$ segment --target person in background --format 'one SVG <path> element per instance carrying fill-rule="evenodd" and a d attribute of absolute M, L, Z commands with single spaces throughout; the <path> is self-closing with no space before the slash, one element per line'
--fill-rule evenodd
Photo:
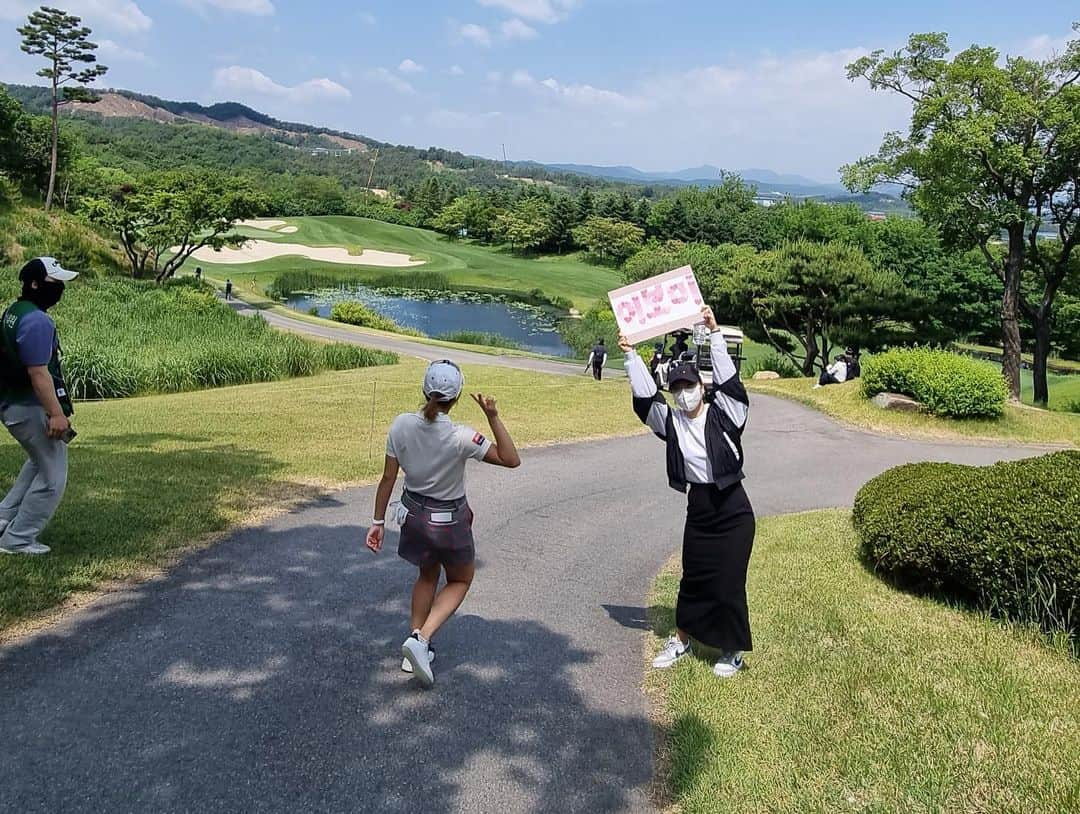
<path fill-rule="evenodd" d="M 813 390 L 830 384 L 839 384 L 848 380 L 849 376 L 849 357 L 844 354 L 840 354 L 835 359 L 833 363 L 823 370 Z"/>
<path fill-rule="evenodd" d="M 675 335 L 675 339 L 672 350 L 672 359 L 673 363 L 681 361 L 684 354 L 690 350 L 687 342 L 688 336 L 685 332 L 680 332 Z"/>
<path fill-rule="evenodd" d="M 201 267 L 196 267 L 194 275 L 196 282 L 202 282 L 202 271 Z"/>
<path fill-rule="evenodd" d="M 231 279 L 227 279 L 225 286 L 225 296 L 227 302 L 232 299 L 233 284 Z"/>
<path fill-rule="evenodd" d="M 397 520 L 401 526 L 398 555 L 419 569 L 411 600 L 411 633 L 402 646 L 402 671 L 413 674 L 426 686 L 434 685 L 432 638 L 463 602 L 475 574 L 475 547 L 472 530 L 473 513 L 466 498 L 464 476 L 466 462 L 471 459 L 507 468 L 517 468 L 521 463 L 515 444 L 500 418 L 495 399 L 477 393 L 472 397 L 487 417 L 494 441 L 466 426 L 453 423 L 449 415 L 464 388 L 464 377 L 459 367 L 447 359 L 430 364 L 423 380 L 424 407 L 420 412 L 398 415 L 389 429 L 383 474 L 376 492 L 373 520 L 366 536 L 366 547 L 378 554 L 384 541 L 386 511 L 400 470 L 406 474 Z M 438 591 L 441 573 L 446 574 L 446 585 Z"/>
<path fill-rule="evenodd" d="M 66 488 L 68 469 L 67 443 L 75 436 L 69 420 L 74 410 L 64 382 L 61 366 L 62 353 L 55 324 L 46 312 L 62 298 L 66 284 L 79 274 L 62 268 L 53 257 L 38 257 L 21 268 L 22 293 L 19 299 L 6 309 L 0 322 L 0 416 L 6 428 L 27 454 L 27 460 L 14 484 L 0 505 L 0 554 L 46 555 L 51 549 L 37 539 L 56 511 Z"/>
<path fill-rule="evenodd" d="M 654 668 L 669 668 L 691 652 L 691 638 L 720 652 L 712 670 L 718 678 L 734 677 L 743 667 L 743 653 L 752 649 L 746 590 L 746 578 L 756 527 L 753 509 L 742 485 L 744 456 L 741 439 L 748 415 L 748 397 L 722 336 L 711 308 L 704 307 L 701 314 L 714 339 L 710 342 L 714 384 L 707 394 L 695 363 L 673 362 L 669 371 L 669 388 L 676 404 L 674 410 L 659 392 L 643 361 L 625 338 L 620 338 L 620 347 L 625 353 L 635 413 L 667 445 L 666 466 L 669 485 L 677 491 L 689 493 L 682 548 L 682 571 L 676 611 L 676 631 L 653 661 Z"/>
<path fill-rule="evenodd" d="M 602 372 L 608 358 L 604 338 L 599 338 L 591 351 L 586 367 L 586 372 L 591 368 L 594 379 L 598 381 L 602 380 Z"/>
<path fill-rule="evenodd" d="M 857 346 L 852 346 L 847 348 L 845 352 L 847 365 L 847 375 L 846 380 L 849 381 L 861 377 L 861 367 L 859 350 Z"/>
<path fill-rule="evenodd" d="M 649 369 L 654 378 L 657 370 L 664 360 L 664 342 L 659 342 L 654 344 L 654 353 L 649 364 Z"/>

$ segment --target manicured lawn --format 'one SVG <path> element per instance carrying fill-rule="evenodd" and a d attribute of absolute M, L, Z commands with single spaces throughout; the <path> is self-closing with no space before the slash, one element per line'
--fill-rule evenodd
<path fill-rule="evenodd" d="M 1064 412 L 1068 411 L 1071 404 L 1080 405 L 1080 373 L 1072 374 L 1060 374 L 1048 373 L 1047 380 L 1049 399 L 1049 409 Z M 1033 390 L 1032 376 L 1030 370 L 1023 370 L 1021 374 L 1021 398 L 1024 403 L 1032 404 Z M 1071 412 L 1080 412 L 1079 407 Z"/>
<path fill-rule="evenodd" d="M 961 420 L 881 410 L 862 396 L 860 383 L 856 381 L 814 389 L 812 379 L 791 379 L 787 380 L 757 381 L 747 384 L 752 391 L 793 399 L 841 420 L 869 430 L 915 438 L 934 438 L 946 440 L 987 440 L 1045 444 L 1080 445 L 1080 415 L 1007 406 L 1004 415 L 996 420 Z"/>
<path fill-rule="evenodd" d="M 540 288 L 546 295 L 564 297 L 583 310 L 624 282 L 616 270 L 584 263 L 577 255 L 522 258 L 506 250 L 488 247 L 465 241 L 452 241 L 434 232 L 355 217 L 332 216 L 291 218 L 287 223 L 299 227 L 296 233 L 286 234 L 242 228 L 237 231 L 252 237 L 269 241 L 320 246 L 342 246 L 354 251 L 373 249 L 403 253 L 427 262 L 411 270 L 444 273 L 454 286 L 524 293 Z M 191 273 L 197 264 L 216 278 L 230 277 L 246 291 L 250 288 L 250 278 L 255 278 L 259 287 L 269 285 L 280 272 L 295 270 L 317 270 L 353 278 L 376 277 L 389 271 L 406 272 L 410 270 L 328 264 L 297 257 L 284 257 L 253 264 L 220 265 L 190 261 L 184 268 L 184 274 Z"/>
<path fill-rule="evenodd" d="M 57 516 L 41 539 L 55 550 L 45 558 L 0 557 L 0 630 L 35 612 L 53 607 L 71 594 L 166 563 L 171 552 L 187 547 L 257 512 L 308 497 L 322 487 L 373 480 L 381 470 L 386 430 L 394 414 L 419 408 L 423 363 L 412 360 L 393 366 L 332 373 L 281 382 L 79 405 L 74 421 L 80 435 L 72 445 L 69 488 Z M 603 432 L 613 435 L 640 431 L 641 425 L 627 408 L 626 382 L 602 382 L 488 367 L 465 366 L 468 389 L 493 393 L 499 399 L 504 417 L 519 444 L 540 444 L 597 434 L 597 415 L 604 416 Z M 5 432 L 0 439 L 0 490 L 9 488 L 24 458 L 21 451 Z M 454 416 L 486 432 L 486 424 L 477 406 L 463 399 Z M 357 507 L 357 522 L 367 518 L 370 507 Z"/>
<path fill-rule="evenodd" d="M 1066 812 L 1080 809 L 1080 664 L 1026 631 L 1010 629 L 979 616 L 894 590 L 859 564 L 848 511 L 835 510 L 761 519 L 750 569 L 748 590 L 756 650 L 747 657 L 748 670 L 730 681 L 715 679 L 709 661 L 693 659 L 668 673 L 652 672 L 648 681 L 658 700 L 668 742 L 661 765 L 668 791 L 682 812 L 896 812 Z M 657 579 L 654 598 L 655 650 L 672 629 L 678 575 L 672 566 Z"/>

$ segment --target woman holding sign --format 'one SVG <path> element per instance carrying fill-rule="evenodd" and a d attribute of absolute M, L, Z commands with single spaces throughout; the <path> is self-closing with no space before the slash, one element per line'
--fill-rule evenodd
<path fill-rule="evenodd" d="M 620 347 L 626 354 L 626 369 L 632 387 L 634 412 L 667 446 L 666 462 L 669 484 L 679 492 L 689 491 L 682 555 L 683 569 L 676 612 L 677 630 L 654 661 L 652 666 L 666 669 L 691 652 L 691 638 L 721 652 L 713 673 L 720 678 L 734 676 L 743 666 L 743 653 L 752 649 L 745 583 L 755 531 L 755 515 L 741 483 L 743 459 L 741 436 L 748 416 L 748 398 L 711 309 L 707 305 L 700 313 L 713 336 L 711 344 L 714 386 L 707 395 L 697 367 L 691 362 L 673 362 L 669 372 L 669 387 L 678 408 L 672 409 L 658 390 L 643 360 L 625 337 L 620 337 Z"/>

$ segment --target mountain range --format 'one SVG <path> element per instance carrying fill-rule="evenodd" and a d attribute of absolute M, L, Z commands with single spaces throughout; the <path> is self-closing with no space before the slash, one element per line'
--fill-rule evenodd
<path fill-rule="evenodd" d="M 260 135 L 300 150 L 328 153 L 364 153 L 375 148 L 412 154 L 416 160 L 430 162 L 432 150 L 423 151 L 384 143 L 365 136 L 307 124 L 281 121 L 239 103 L 225 102 L 206 106 L 192 102 L 177 102 L 126 90 L 110 90 L 99 93 L 99 101 L 94 105 L 74 104 L 66 108 L 69 113 L 92 114 L 106 118 L 129 118 L 165 124 L 196 123 L 242 135 Z M 664 172 L 646 172 L 633 167 L 523 161 L 507 163 L 440 150 L 436 161 L 441 164 L 483 166 L 493 173 L 535 180 L 557 180 L 572 176 L 645 186 L 709 186 L 721 184 L 723 170 L 718 166 L 706 165 Z M 821 182 L 801 175 L 782 173 L 761 167 L 729 171 L 756 187 L 760 196 L 779 200 L 785 197 L 815 197 L 830 200 L 855 201 L 865 208 L 903 208 L 898 188 L 881 187 L 868 195 L 852 195 L 841 184 Z M 9 85 L 8 89 L 32 112 L 43 113 L 48 110 L 49 97 L 47 88 Z"/>

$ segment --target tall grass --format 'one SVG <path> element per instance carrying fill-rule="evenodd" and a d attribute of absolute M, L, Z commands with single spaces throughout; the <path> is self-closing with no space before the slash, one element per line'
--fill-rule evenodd
<path fill-rule="evenodd" d="M 361 285 L 376 289 L 397 288 L 433 291 L 449 291 L 451 287 L 447 276 L 440 272 L 418 270 L 381 272 L 376 274 L 355 272 L 334 273 L 300 270 L 279 273 L 266 289 L 267 296 L 276 299 L 287 299 L 295 293 L 316 291 L 325 289 L 354 288 Z"/>
<path fill-rule="evenodd" d="M 221 304 L 208 287 L 184 279 L 164 286 L 122 279 L 80 279 L 69 285 L 63 301 L 53 310 L 64 346 L 64 365 L 69 388 L 76 399 L 113 398 L 156 393 L 169 393 L 311 375 L 327 369 L 344 369 L 394 363 L 395 355 L 350 345 L 326 345 L 275 331 L 260 317 L 243 317 Z M 18 295 L 15 269 L 1 271 L 0 293 L 5 304 Z"/>
<path fill-rule="evenodd" d="M 496 333 L 466 330 L 460 330 L 442 334 L 438 338 L 445 341 L 457 343 L 511 349 L 520 349 L 521 345 L 513 340 Z"/>

